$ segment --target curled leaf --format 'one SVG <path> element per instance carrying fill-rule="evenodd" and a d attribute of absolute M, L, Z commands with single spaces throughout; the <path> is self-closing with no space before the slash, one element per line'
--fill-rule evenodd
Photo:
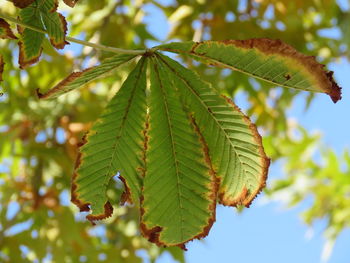
<path fill-rule="evenodd" d="M 5 19 L 0 18 L 0 38 L 5 39 L 17 39 L 17 38 L 12 31 L 9 24 L 4 20 Z"/>
<path fill-rule="evenodd" d="M 280 86 L 316 92 L 322 92 L 328 94 L 335 103 L 341 99 L 341 89 L 336 83 L 333 78 L 333 72 L 324 70 L 324 66 L 316 61 L 315 57 L 305 55 L 297 51 L 289 45 L 279 40 L 275 40 L 264 38 L 259 39 L 239 40 L 215 41 L 172 43 L 159 46 L 158 49 L 179 53 L 185 53 L 212 65 L 233 69 Z"/>

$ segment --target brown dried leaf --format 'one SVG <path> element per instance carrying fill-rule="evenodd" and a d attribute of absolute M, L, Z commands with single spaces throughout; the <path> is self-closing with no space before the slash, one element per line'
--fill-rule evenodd
<path fill-rule="evenodd" d="M 4 70 L 4 67 L 5 63 L 1 54 L 0 55 L 0 82 L 3 81 L 2 75 Z"/>
<path fill-rule="evenodd" d="M 0 18 L 0 38 L 5 39 L 17 39 L 17 38 L 12 31 L 9 24 L 4 20 L 5 19 Z"/>
<path fill-rule="evenodd" d="M 74 7 L 75 5 L 79 0 L 63 0 L 65 4 L 71 7 Z"/>

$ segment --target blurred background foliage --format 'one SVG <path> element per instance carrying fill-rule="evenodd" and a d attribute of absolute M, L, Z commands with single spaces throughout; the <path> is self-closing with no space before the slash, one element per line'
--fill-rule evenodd
<path fill-rule="evenodd" d="M 118 207 L 122 186 L 118 179 L 112 180 L 108 193 L 115 209 L 113 217 L 93 227 L 69 201 L 71 176 L 79 142 L 108 101 L 118 89 L 128 73 L 127 66 L 117 71 L 112 76 L 61 97 L 54 101 L 38 101 L 35 92 L 37 88 L 47 90 L 72 71 L 96 64 L 112 54 L 72 44 L 59 53 L 45 42 L 43 56 L 39 63 L 24 71 L 18 70 L 16 41 L 0 40 L 0 49 L 6 61 L 4 80 L 1 84 L 0 118 L 0 262 L 142 262 L 144 255 L 153 261 L 164 252 L 170 253 L 174 259 L 183 262 L 185 257 L 179 248 L 160 249 L 140 237 L 138 227 L 138 212 L 132 206 Z M 259 37 L 278 38 L 288 43 L 301 52 L 316 55 L 320 62 L 327 64 L 343 57 L 349 57 L 350 39 L 350 13 L 335 1 L 329 0 L 230 0 L 222 1 L 200 0 L 80 0 L 73 10 L 61 4 L 60 9 L 67 17 L 69 24 L 69 35 L 89 41 L 122 48 L 139 48 L 173 40 L 206 40 L 243 39 Z M 233 98 L 257 124 L 264 137 L 264 145 L 272 161 L 283 160 L 286 177 L 274 181 L 265 192 L 270 199 L 284 199 L 288 205 L 296 205 L 312 195 L 312 204 L 302 215 L 306 223 L 310 225 L 319 218 L 326 218 L 328 223 L 325 233 L 330 243 L 334 242 L 338 234 L 350 225 L 350 154 L 345 150 L 343 156 L 337 156 L 333 150 L 323 145 L 321 136 L 311 134 L 294 121 L 289 120 L 286 112 L 300 96 L 305 102 L 306 112 L 315 95 L 271 86 L 236 72 L 205 66 L 184 58 L 184 62 L 223 93 Z M 160 37 L 151 28 L 157 27 L 160 16 L 167 20 L 170 26 L 165 38 Z M 5 0 L 0 0 L 0 11 L 16 17 L 18 10 Z M 156 10 L 157 16 L 148 10 Z"/>

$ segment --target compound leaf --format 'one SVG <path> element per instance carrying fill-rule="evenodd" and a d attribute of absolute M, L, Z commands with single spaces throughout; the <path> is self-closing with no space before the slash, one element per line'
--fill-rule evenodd
<path fill-rule="evenodd" d="M 251 122 L 232 101 L 220 95 L 207 83 L 202 81 L 197 74 L 185 68 L 175 61 L 163 56 L 159 55 L 166 66 L 173 71 L 178 89 L 182 94 L 182 97 L 189 106 L 198 125 L 199 129 L 208 145 L 210 157 L 215 171 L 220 180 L 220 186 L 218 194 L 220 203 L 231 206 L 242 205 L 249 206 L 252 201 L 265 185 L 269 164 L 269 160 L 266 156 L 262 145 L 261 138 L 255 126 Z"/>
<path fill-rule="evenodd" d="M 151 67 L 149 109 L 149 128 L 146 140 L 146 167 L 143 185 L 141 208 L 141 230 L 144 236 L 156 244 L 166 246 L 179 246 L 184 248 L 184 243 L 195 238 L 200 238 L 206 236 L 212 224 L 215 220 L 216 196 L 216 180 L 211 165 L 206 144 L 193 119 L 188 113 L 181 101 L 174 78 L 176 75 L 167 68 L 154 61 Z"/>
<path fill-rule="evenodd" d="M 136 57 L 135 55 L 127 55 L 123 54 L 121 55 L 116 55 L 103 61 L 100 65 L 94 67 L 88 68 L 80 72 L 73 72 L 67 77 L 54 87 L 43 94 L 38 91 L 39 98 L 44 99 L 52 99 L 85 85 L 90 82 L 107 75 L 120 66 L 128 62 Z"/>
<path fill-rule="evenodd" d="M 333 72 L 328 72 L 324 70 L 324 66 L 316 61 L 314 57 L 303 55 L 287 44 L 279 40 L 274 40 L 263 38 L 259 39 L 214 41 L 173 43 L 158 46 L 158 49 L 168 51 L 187 54 L 204 61 L 212 65 L 225 67 L 245 73 L 249 75 L 269 82 L 280 86 L 315 92 L 322 92 L 328 94 L 335 103 L 341 99 L 341 89 L 335 82 L 333 78 Z"/>
<path fill-rule="evenodd" d="M 125 184 L 126 192 L 132 194 L 126 198 L 138 204 L 141 190 L 141 181 L 140 174 L 143 169 L 143 164 L 144 134 L 146 114 L 146 62 L 143 57 L 137 65 L 135 69 L 131 72 L 119 91 L 110 101 L 101 117 L 93 126 L 86 138 L 86 144 L 80 148 L 80 153 L 77 160 L 75 172 L 73 176 L 72 193 L 72 201 L 83 211 L 93 210 L 87 217 L 91 221 L 105 218 L 111 215 L 112 208 L 107 199 L 106 192 L 107 185 L 111 178 L 119 172 Z"/>

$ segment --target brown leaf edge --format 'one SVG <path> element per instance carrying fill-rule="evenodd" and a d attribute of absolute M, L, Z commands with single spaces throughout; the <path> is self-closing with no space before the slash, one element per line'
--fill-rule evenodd
<path fill-rule="evenodd" d="M 203 136 L 200 132 L 199 128 L 196 123 L 194 117 L 190 115 L 190 120 L 195 132 L 196 132 L 199 137 L 200 143 L 201 143 L 205 161 L 208 166 L 209 170 L 209 174 L 212 180 L 210 184 L 210 193 L 209 198 L 212 202 L 210 203 L 208 208 L 212 215 L 208 220 L 208 223 L 203 227 L 202 232 L 191 238 L 179 244 L 171 245 L 172 246 L 176 246 L 181 248 L 182 250 L 187 251 L 185 244 L 196 239 L 201 239 L 207 236 L 213 224 L 216 220 L 216 213 L 217 195 L 219 187 L 219 181 L 213 168 L 209 154 L 209 150 Z M 144 214 L 143 202 L 144 198 L 142 193 L 141 195 L 140 200 L 140 224 L 141 234 L 150 242 L 154 243 L 158 246 L 168 247 L 168 245 L 164 243 L 159 240 L 160 234 L 163 228 L 159 226 L 156 226 L 150 229 L 145 224 L 142 219 Z M 145 136 L 145 151 L 148 147 L 147 143 L 149 137 Z M 143 186 L 141 192 L 143 192 Z M 148 125 L 145 126 L 148 127 Z"/>
<path fill-rule="evenodd" d="M 88 68 L 82 71 L 77 72 L 73 72 L 60 82 L 54 87 L 46 92 L 47 93 L 41 93 L 39 89 L 36 90 L 37 95 L 39 99 L 48 99 L 53 97 L 58 93 L 62 92 L 62 91 L 65 93 L 69 91 L 69 90 L 65 92 L 64 91 L 64 88 L 76 79 L 78 78 L 85 73 L 95 68 L 96 67 L 90 67 L 92 68 Z"/>
<path fill-rule="evenodd" d="M 17 38 L 12 31 L 9 24 L 4 19 L 0 18 L 0 28 L 3 28 L 5 32 L 4 34 L 0 35 L 0 38 L 3 39 L 17 39 Z"/>
<path fill-rule="evenodd" d="M 79 0 L 63 0 L 65 4 L 71 7 L 74 7 L 75 5 Z"/>
<path fill-rule="evenodd" d="M 329 95 L 334 103 L 341 99 L 341 87 L 338 86 L 333 77 L 333 72 L 324 70 L 325 65 L 321 64 L 316 61 L 315 56 L 308 56 L 303 54 L 299 52 L 293 47 L 289 45 L 278 39 L 258 38 L 243 40 L 232 40 L 218 41 L 221 43 L 228 45 L 234 45 L 238 47 L 249 49 L 255 48 L 267 55 L 278 54 L 282 56 L 288 57 L 295 60 L 305 66 L 309 73 L 315 76 L 321 89 L 327 94 Z"/>
<path fill-rule="evenodd" d="M 131 193 L 130 188 L 127 183 L 125 179 L 122 175 L 119 175 L 119 179 L 120 179 L 124 186 L 124 190 L 121 196 L 120 204 L 122 207 L 126 203 L 132 204 Z"/>
<path fill-rule="evenodd" d="M 58 13 L 62 28 L 61 28 L 64 33 L 64 39 L 60 42 L 56 42 L 54 38 L 50 36 L 50 41 L 53 46 L 57 49 L 62 49 L 66 46 L 64 45 L 69 45 L 70 43 L 66 41 L 66 37 L 65 37 L 67 33 L 67 22 L 65 18 L 62 14 Z"/>
<path fill-rule="evenodd" d="M 19 57 L 18 62 L 20 66 L 20 69 L 24 69 L 33 64 L 37 63 L 39 60 L 43 50 L 43 48 L 41 47 L 38 55 L 30 59 L 25 57 L 24 50 L 24 45 L 22 41 L 20 41 L 18 42 L 19 48 Z"/>
<path fill-rule="evenodd" d="M 234 104 L 230 98 L 223 96 L 227 103 L 233 107 L 235 111 L 237 111 L 242 114 L 244 122 L 246 123 L 253 134 L 255 142 L 259 147 L 259 153 L 261 157 L 260 159 L 261 161 L 262 173 L 259 175 L 260 179 L 259 186 L 254 192 L 250 193 L 246 187 L 243 188 L 241 195 L 236 198 L 232 199 L 225 197 L 225 192 L 219 192 L 218 196 L 219 198 L 219 203 L 228 206 L 237 207 L 235 206 L 243 205 L 249 207 L 253 201 L 266 185 L 266 184 L 270 162 L 270 158 L 267 157 L 262 144 L 262 138 L 257 129 L 256 125 L 252 123 L 250 119 L 244 114 L 238 106 Z"/>
<path fill-rule="evenodd" d="M 191 54 L 200 58 L 208 59 L 205 54 L 196 52 L 197 48 L 204 44 L 217 43 L 221 43 L 225 45 L 231 45 L 246 49 L 256 49 L 267 55 L 276 54 L 290 58 L 300 63 L 309 71 L 311 75 L 316 76 L 316 79 L 322 91 L 329 95 L 334 103 L 341 99 L 341 87 L 338 86 L 333 77 L 333 72 L 324 69 L 325 65 L 318 63 L 314 56 L 308 56 L 301 53 L 291 46 L 278 39 L 258 38 L 252 38 L 254 39 L 240 40 L 207 41 L 199 42 L 194 42 L 191 50 L 187 51 L 169 48 L 160 48 L 161 50 L 179 53 L 184 53 Z M 223 66 L 211 61 L 210 65 L 219 66 Z M 229 68 L 235 70 L 235 68 L 227 66 Z"/>
<path fill-rule="evenodd" d="M 77 186 L 76 179 L 78 175 L 77 171 L 81 164 L 82 154 L 81 150 L 80 152 L 79 150 L 77 157 L 72 178 L 71 187 L 71 202 L 75 204 L 80 210 L 80 212 L 89 212 L 90 210 L 90 203 L 80 200 L 77 193 L 76 194 Z M 108 217 L 112 216 L 113 212 L 113 208 L 109 201 L 107 201 L 104 206 L 104 213 L 102 214 L 96 215 L 92 215 L 90 214 L 85 217 L 94 225 L 94 221 L 96 221 L 108 218 Z M 86 134 L 78 145 L 78 148 L 80 148 L 87 143 Z"/>
<path fill-rule="evenodd" d="M 4 69 L 4 67 L 5 63 L 1 54 L 0 55 L 0 82 L 3 81 L 3 77 L 2 77 Z"/>
<path fill-rule="evenodd" d="M 36 0 L 8 0 L 11 2 L 17 7 L 22 9 L 27 7 L 35 1 Z"/>

